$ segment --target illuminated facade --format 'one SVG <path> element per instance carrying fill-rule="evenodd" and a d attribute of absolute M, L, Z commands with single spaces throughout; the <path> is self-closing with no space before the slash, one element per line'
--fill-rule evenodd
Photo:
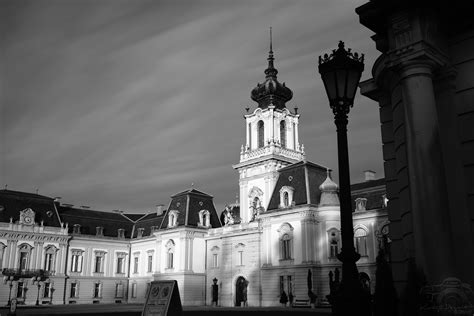
<path fill-rule="evenodd" d="M 291 90 L 278 81 L 272 51 L 270 51 L 264 82 L 252 90 L 251 98 L 259 104 L 254 111 L 245 115 L 246 140 L 241 149 L 239 162 L 233 166 L 239 173 L 240 200 L 227 206 L 220 215 L 215 209 L 212 196 L 192 188 L 172 196 L 168 207 L 158 206 L 155 211 L 144 214 L 131 214 L 102 212 L 60 203 L 49 197 L 6 190 L 0 191 L 0 261 L 6 285 L 0 288 L 0 301 L 7 302 L 10 294 L 26 304 L 34 304 L 38 292 L 42 303 L 66 304 L 93 303 L 143 303 L 150 281 L 177 279 L 183 305 L 210 305 L 212 300 L 211 286 L 215 277 L 218 281 L 218 305 L 278 306 L 282 292 L 295 301 L 310 303 L 308 290 L 317 295 L 317 304 L 325 304 L 329 290 L 328 273 L 341 265 L 336 256 L 340 252 L 338 186 L 333 181 L 327 168 L 307 161 L 298 133 L 299 115 L 288 110 L 285 105 L 292 97 Z M 361 258 L 358 263 L 359 270 L 367 280 L 374 280 L 376 253 L 387 226 L 385 187 L 382 179 L 374 180 L 372 172 L 368 172 L 367 182 L 353 185 L 354 241 Z"/>

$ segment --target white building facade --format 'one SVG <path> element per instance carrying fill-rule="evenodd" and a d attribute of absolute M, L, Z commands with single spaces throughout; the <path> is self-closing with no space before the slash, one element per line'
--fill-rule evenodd
<path fill-rule="evenodd" d="M 220 215 L 215 209 L 212 196 L 192 188 L 172 196 L 168 207 L 158 206 L 155 212 L 144 214 L 106 213 L 59 203 L 48 197 L 6 190 L 0 193 L 0 261 L 6 284 L 12 284 L 11 297 L 20 297 L 25 304 L 34 304 L 34 292 L 17 290 L 39 275 L 41 303 L 66 304 L 95 303 L 143 303 L 150 282 L 154 280 L 177 280 L 183 305 L 211 305 L 217 298 L 217 304 L 223 306 L 278 306 L 283 293 L 291 300 L 310 303 L 311 294 L 316 296 L 316 304 L 327 304 L 326 296 L 329 292 L 329 273 L 342 265 L 336 257 L 340 250 L 340 233 L 338 187 L 332 180 L 328 168 L 306 161 L 304 148 L 299 139 L 299 114 L 288 110 L 285 105 L 292 97 L 291 90 L 278 81 L 271 49 L 264 82 L 253 89 L 251 97 L 259 106 L 245 117 L 246 140 L 241 149 L 239 162 L 233 166 L 239 173 L 239 201 L 226 207 Z M 375 279 L 375 257 L 387 231 L 386 197 L 383 179 L 375 180 L 370 176 L 368 181 L 353 186 L 354 208 L 354 242 L 361 257 L 357 266 L 370 283 Z M 8 302 L 10 287 L 0 287 L 0 301 Z M 211 288 L 215 279 L 218 287 L 217 293 Z"/>

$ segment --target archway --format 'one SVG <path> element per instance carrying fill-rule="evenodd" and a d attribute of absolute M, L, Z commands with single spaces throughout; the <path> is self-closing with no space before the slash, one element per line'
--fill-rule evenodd
<path fill-rule="evenodd" d="M 239 276 L 236 281 L 235 287 L 236 291 L 236 296 L 235 306 L 242 306 L 242 301 L 244 306 L 247 305 L 247 290 L 248 282 L 243 276 Z"/>

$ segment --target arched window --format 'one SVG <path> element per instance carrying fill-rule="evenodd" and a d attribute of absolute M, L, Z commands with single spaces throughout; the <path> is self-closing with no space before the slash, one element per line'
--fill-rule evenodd
<path fill-rule="evenodd" d="M 58 250 L 59 249 L 54 246 L 51 245 L 45 248 L 44 265 L 44 270 L 47 271 L 53 271 L 55 268 L 55 261 L 56 253 Z"/>
<path fill-rule="evenodd" d="M 328 231 L 329 255 L 329 258 L 337 258 L 337 254 L 339 253 L 339 231 L 335 228 L 333 228 Z"/>
<path fill-rule="evenodd" d="M 367 231 L 362 228 L 357 228 L 354 233 L 354 238 L 355 248 L 356 252 L 360 254 L 362 256 L 367 256 Z"/>
<path fill-rule="evenodd" d="M 198 227 L 210 227 L 210 212 L 207 210 L 201 210 L 199 213 L 199 220 Z"/>
<path fill-rule="evenodd" d="M 260 120 L 257 125 L 258 129 L 258 147 L 264 147 L 265 143 L 264 138 L 264 122 Z"/>
<path fill-rule="evenodd" d="M 293 198 L 294 188 L 289 186 L 283 186 L 280 190 L 280 203 L 279 207 L 282 208 L 286 208 L 294 205 L 293 200 Z"/>
<path fill-rule="evenodd" d="M 168 219 L 168 228 L 172 228 L 177 226 L 178 222 L 178 218 L 179 212 L 176 210 L 172 210 L 169 212 Z"/>
<path fill-rule="evenodd" d="M 292 260 L 293 250 L 293 227 L 288 223 L 283 223 L 278 230 L 280 237 L 280 260 L 283 261 L 288 260 Z"/>
<path fill-rule="evenodd" d="M 288 234 L 284 234 L 282 238 L 282 259 L 284 260 L 291 259 L 290 241 L 291 241 L 290 237 Z"/>
<path fill-rule="evenodd" d="M 166 243 L 167 255 L 167 264 L 166 268 L 169 269 L 173 269 L 174 267 L 174 256 L 175 244 L 173 240 L 171 239 Z"/>
<path fill-rule="evenodd" d="M 285 148 L 286 148 L 286 124 L 284 120 L 280 122 L 280 142 L 282 147 Z"/>
<path fill-rule="evenodd" d="M 30 260 L 30 256 L 32 248 L 29 244 L 23 243 L 25 244 L 20 245 L 19 248 L 19 257 L 18 266 L 20 270 L 27 270 L 29 267 Z"/>

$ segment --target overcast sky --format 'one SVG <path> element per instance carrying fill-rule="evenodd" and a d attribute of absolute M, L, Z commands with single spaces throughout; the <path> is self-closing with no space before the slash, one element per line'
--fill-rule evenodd
<path fill-rule="evenodd" d="M 333 118 L 317 68 L 317 57 L 337 47 L 338 40 L 342 40 L 355 51 L 366 54 L 366 67 L 362 79 L 370 78 L 370 70 L 378 54 L 370 37 L 372 33 L 359 24 L 354 9 L 368 0 L 244 1 L 147 1 L 127 0 L 61 1 L 45 0 L 23 1 L 2 1 L 1 33 L 1 156 L 0 175 L 1 185 L 9 184 L 7 189 L 34 192 L 36 187 L 42 195 L 62 197 L 62 202 L 108 211 L 118 209 L 128 212 L 152 211 L 157 203 L 168 205 L 170 196 L 191 187 L 213 195 L 218 212 L 226 203 L 234 202 L 238 188 L 238 174 L 231 166 L 239 161 L 240 146 L 245 142 L 244 108 L 249 105 L 253 111 L 256 105 L 250 98 L 250 92 L 258 82 L 263 82 L 269 43 L 268 27 L 273 26 L 273 47 L 279 80 L 292 89 L 294 96 L 287 107 L 298 106 L 300 115 L 300 140 L 305 146 L 308 160 L 335 169 L 334 177 L 337 183 L 337 144 Z M 349 147 L 352 182 L 362 182 L 364 169 L 377 171 L 377 178 L 383 177 L 380 129 L 377 104 L 359 95 L 349 117 Z"/>

